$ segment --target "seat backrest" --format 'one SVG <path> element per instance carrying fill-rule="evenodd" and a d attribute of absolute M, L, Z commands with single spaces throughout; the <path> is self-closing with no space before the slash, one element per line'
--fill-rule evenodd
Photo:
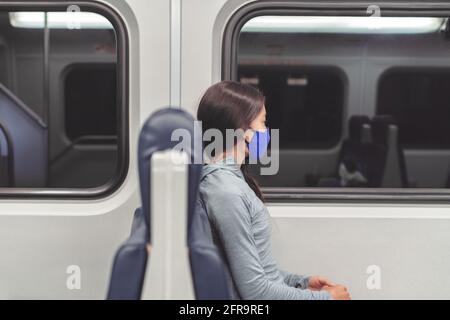
<path fill-rule="evenodd" d="M 189 166 L 189 184 L 188 217 L 192 217 L 195 206 L 201 169 L 201 129 L 196 130 L 194 117 L 182 110 L 168 107 L 155 112 L 145 123 L 141 131 L 139 139 L 138 156 L 139 175 L 142 207 L 135 212 L 131 235 L 119 249 L 114 259 L 107 299 L 118 299 L 137 300 L 141 298 L 148 256 L 148 249 L 151 242 L 151 198 L 151 159 L 156 152 L 179 147 L 189 155 L 191 160 Z M 181 142 L 175 138 L 173 134 L 177 132 L 183 137 L 189 137 Z"/>
<path fill-rule="evenodd" d="M 203 300 L 231 300 L 240 299 L 239 295 L 231 276 L 225 256 L 213 239 L 211 227 L 205 206 L 203 200 L 199 197 L 197 200 L 197 207 L 191 223 L 188 235 L 188 239 L 191 269 L 196 299 Z"/>
<path fill-rule="evenodd" d="M 13 168 L 11 163 L 12 161 L 12 153 L 10 140 L 7 133 L 2 124 L 0 119 L 0 187 L 8 187 L 12 186 L 12 179 L 13 175 L 12 168 Z"/>
<path fill-rule="evenodd" d="M 201 128 L 196 123 L 194 118 L 187 112 L 177 108 L 166 108 L 155 112 L 143 126 L 139 140 L 139 173 L 142 207 L 147 224 L 148 224 L 151 216 L 150 208 L 151 180 L 151 158 L 155 152 L 176 148 L 180 148 L 188 154 L 190 161 L 188 176 L 190 187 L 188 191 L 188 224 L 190 224 L 195 206 L 202 164 L 202 136 Z M 181 137 L 189 137 L 189 139 L 181 139 Z M 178 139 L 182 140 L 181 143 Z"/>
<path fill-rule="evenodd" d="M 380 186 L 385 164 L 386 154 L 386 148 L 382 146 L 373 143 L 371 122 L 368 116 L 362 115 L 354 115 L 349 120 L 349 137 L 343 143 L 338 160 L 338 171 L 343 181 L 346 175 L 348 178 L 345 185 L 351 187 L 378 187 Z M 354 182 L 349 178 L 354 175 Z M 357 172 L 365 178 L 358 177 Z M 346 166 L 344 171 L 342 165 Z M 342 180 L 340 185 L 344 185 Z"/>
<path fill-rule="evenodd" d="M 354 152 L 361 144 L 363 133 L 363 129 L 364 125 L 370 123 L 370 118 L 366 116 L 362 115 L 355 115 L 350 117 L 348 124 L 348 136 L 343 142 L 340 151 L 338 161 L 338 165 L 346 155 Z"/>
<path fill-rule="evenodd" d="M 403 149 L 399 141 L 399 129 L 397 123 L 393 117 L 389 115 L 378 115 L 373 117 L 371 123 L 373 132 L 374 142 L 379 145 L 385 146 L 387 152 L 386 161 L 382 186 L 385 187 L 407 187 L 409 178 L 408 177 L 405 158 Z"/>
<path fill-rule="evenodd" d="M 370 119 L 368 116 L 364 115 L 354 115 L 350 117 L 348 124 L 348 140 L 358 143 L 361 141 L 363 133 L 363 129 L 365 124 L 370 124 Z"/>
<path fill-rule="evenodd" d="M 133 222 L 133 226 L 130 237 L 123 243 L 115 255 L 111 274 L 107 296 L 107 300 L 139 300 L 141 295 L 144 282 L 148 256 L 148 243 L 147 239 L 148 229 L 141 209 L 140 208 L 135 211 Z"/>
<path fill-rule="evenodd" d="M 356 186 L 355 182 L 345 181 L 343 170 L 349 173 L 360 172 L 366 179 L 367 171 L 365 162 L 361 160 L 362 152 L 362 141 L 363 137 L 371 133 L 366 133 L 367 129 L 367 125 L 370 121 L 369 117 L 362 115 L 354 115 L 349 119 L 348 126 L 348 137 L 343 141 L 338 159 L 336 171 L 338 172 L 339 180 L 339 185 L 344 186 Z M 359 185 L 364 182 L 358 182 Z"/>
<path fill-rule="evenodd" d="M 232 279 L 225 256 L 214 240 L 212 234 L 212 230 L 203 200 L 198 193 L 198 188 L 199 180 L 197 178 L 189 180 L 189 196 L 197 195 L 195 199 L 196 203 L 195 210 L 191 211 L 188 221 L 188 244 L 192 278 L 194 287 L 195 297 L 200 300 L 227 300 L 240 298 Z"/>
<path fill-rule="evenodd" d="M 30 109 L 11 92 L 0 83 L 0 118 L 10 140 L 13 149 L 14 157 L 12 158 L 13 168 L 13 187 L 46 187 L 48 179 L 48 132 L 47 127 L 43 121 Z M 32 158 L 32 166 L 30 163 Z"/>

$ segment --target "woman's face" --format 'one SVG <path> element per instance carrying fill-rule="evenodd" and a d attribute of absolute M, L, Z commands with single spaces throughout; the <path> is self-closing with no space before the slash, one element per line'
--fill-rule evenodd
<path fill-rule="evenodd" d="M 250 124 L 250 130 L 247 130 L 245 134 L 245 139 L 249 144 L 252 139 L 255 133 L 255 131 L 264 131 L 266 128 L 266 109 L 264 105 L 263 106 L 261 110 L 261 111 L 258 115 Z M 246 150 L 247 154 L 248 150 Z"/>

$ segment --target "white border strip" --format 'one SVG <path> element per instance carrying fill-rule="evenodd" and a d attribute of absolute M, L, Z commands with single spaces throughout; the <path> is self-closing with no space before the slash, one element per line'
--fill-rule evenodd
<path fill-rule="evenodd" d="M 170 5 L 170 106 L 181 107 L 181 29 L 182 7 L 181 0 L 171 0 Z"/>
<path fill-rule="evenodd" d="M 271 218 L 322 218 L 351 219 L 450 219 L 450 208 L 443 205 L 432 205 L 428 206 L 424 205 L 410 205 L 406 204 L 400 205 L 348 205 L 337 204 L 331 205 L 316 204 L 302 205 L 293 204 L 291 205 L 270 205 L 269 203 L 268 207 Z"/>

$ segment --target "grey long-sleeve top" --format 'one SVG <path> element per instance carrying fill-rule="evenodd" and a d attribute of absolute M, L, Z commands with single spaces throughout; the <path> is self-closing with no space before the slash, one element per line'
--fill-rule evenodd
<path fill-rule="evenodd" d="M 279 269 L 272 254 L 271 245 L 271 229 L 269 213 L 264 204 L 247 184 L 239 167 L 230 158 L 221 162 L 205 165 L 202 174 L 199 192 L 212 227 L 213 236 L 223 250 L 226 256 L 231 274 L 239 294 L 244 299 L 264 299 L 309 300 L 330 299 L 329 293 L 325 291 L 313 291 L 308 289 L 308 277 L 286 272 Z"/>

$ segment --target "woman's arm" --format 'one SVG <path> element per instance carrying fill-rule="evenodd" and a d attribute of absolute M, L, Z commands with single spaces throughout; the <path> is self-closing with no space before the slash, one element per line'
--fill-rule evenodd
<path fill-rule="evenodd" d="M 332 287 L 336 285 L 326 278 L 322 276 L 307 276 L 299 275 L 281 270 L 279 270 L 284 279 L 285 283 L 293 287 L 304 289 L 310 289 L 316 291 L 324 290 L 324 288 L 328 287 Z"/>
<path fill-rule="evenodd" d="M 243 299 L 260 299 L 311 300 L 330 299 L 330 294 L 325 291 L 314 291 L 307 289 L 299 289 L 287 286 L 281 283 L 270 280 L 266 275 L 261 263 L 251 229 L 251 220 L 248 208 L 243 198 L 240 194 L 233 192 L 222 192 L 214 195 L 214 199 L 208 199 L 207 204 L 210 213 L 215 212 L 210 216 L 214 229 L 218 236 L 227 257 L 231 273 L 239 293 Z"/>
<path fill-rule="evenodd" d="M 304 289 L 307 289 L 308 287 L 309 280 L 309 276 L 300 275 L 293 273 L 288 272 L 280 269 L 279 271 L 284 279 L 284 281 L 288 286 L 293 287 Z"/>

